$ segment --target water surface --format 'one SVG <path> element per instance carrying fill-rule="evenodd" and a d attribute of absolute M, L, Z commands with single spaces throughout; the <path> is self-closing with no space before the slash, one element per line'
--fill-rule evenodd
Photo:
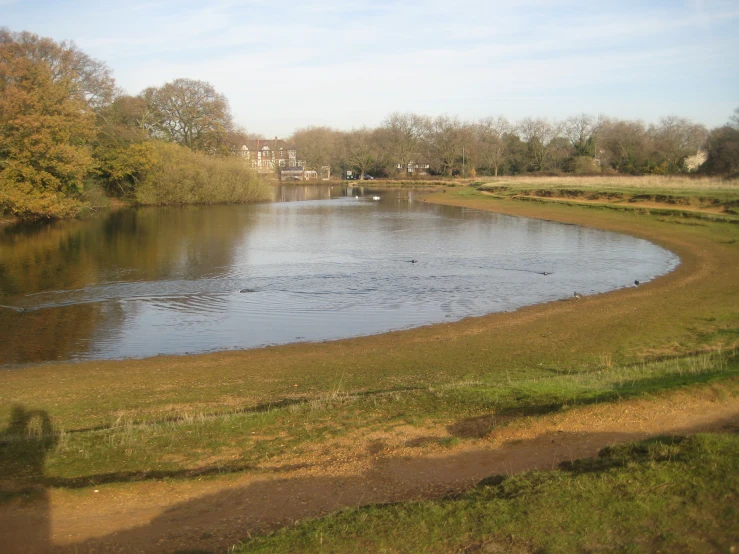
<path fill-rule="evenodd" d="M 278 188 L 276 203 L 257 205 L 130 209 L 91 220 L 8 228 L 0 237 L 0 364 L 178 354 L 357 336 L 489 313 L 572 296 L 574 292 L 593 294 L 647 281 L 674 268 L 679 261 L 673 254 L 642 239 L 580 227 L 422 203 L 411 190 L 379 191 L 322 186 Z"/>

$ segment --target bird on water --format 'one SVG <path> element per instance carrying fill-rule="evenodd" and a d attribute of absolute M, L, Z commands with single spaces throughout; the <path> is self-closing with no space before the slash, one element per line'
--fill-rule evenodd
<path fill-rule="evenodd" d="M 634 283 L 635 286 L 637 286 L 641 283 L 640 282 L 639 280 L 635 280 Z"/>

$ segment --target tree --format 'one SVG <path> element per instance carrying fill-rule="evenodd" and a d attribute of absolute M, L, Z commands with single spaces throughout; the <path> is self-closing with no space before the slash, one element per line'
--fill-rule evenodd
<path fill-rule="evenodd" d="M 565 133 L 575 150 L 575 156 L 584 156 L 597 157 L 595 142 L 596 135 L 604 120 L 600 117 L 595 117 L 584 113 L 579 115 L 570 117 L 565 121 L 564 128 Z"/>
<path fill-rule="evenodd" d="M 381 127 L 383 131 L 383 146 L 391 165 L 396 170 L 399 164 L 402 168 L 406 168 L 408 163 L 414 160 L 418 153 L 419 146 L 428 133 L 430 126 L 430 118 L 411 113 L 404 113 L 394 112 L 384 121 Z"/>
<path fill-rule="evenodd" d="M 712 130 L 708 137 L 705 146 L 707 157 L 706 161 L 701 165 L 700 170 L 708 174 L 732 176 L 739 174 L 739 128 L 735 128 L 727 124 L 726 126 Z"/>
<path fill-rule="evenodd" d="M 14 33 L 0 27 L 0 44 L 14 43 L 20 46 L 28 57 L 49 67 L 52 82 L 58 83 L 66 80 L 70 95 L 82 101 L 90 108 L 96 110 L 111 103 L 119 93 L 108 67 L 105 63 L 91 58 L 83 52 L 72 42 L 64 41 L 58 44 L 52 40 L 27 32 Z"/>
<path fill-rule="evenodd" d="M 227 154 L 226 137 L 233 127 L 228 101 L 207 82 L 180 78 L 159 88 L 153 87 L 148 88 L 141 94 L 152 113 L 152 119 L 149 128 L 154 137 L 183 145 L 193 150 L 216 154 Z"/>
<path fill-rule="evenodd" d="M 344 158 L 347 165 L 356 169 L 360 176 L 360 180 L 364 180 L 364 175 L 377 163 L 379 150 L 374 131 L 368 128 L 364 127 L 360 129 L 353 130 L 345 135 L 344 146 Z"/>
<path fill-rule="evenodd" d="M 307 167 L 320 172 L 323 167 L 328 167 L 337 168 L 340 157 L 340 132 L 328 127 L 323 126 L 321 127 L 310 127 L 299 129 L 294 133 L 292 139 L 299 154 L 301 159 L 305 160 Z"/>
<path fill-rule="evenodd" d="M 22 217 L 52 218 L 73 215 L 81 206 L 79 196 L 84 189 L 83 181 L 93 164 L 86 144 L 94 133 L 94 116 L 80 86 L 80 78 L 75 60 L 75 52 L 51 40 L 27 33 L 13 34 L 3 31 L 0 37 L 0 209 Z"/>
<path fill-rule="evenodd" d="M 568 139 L 563 136 L 558 136 L 551 140 L 547 148 L 547 169 L 552 170 L 568 170 L 567 166 L 583 156 L 578 157 L 574 157 L 573 147 Z"/>
<path fill-rule="evenodd" d="M 728 125 L 733 128 L 739 130 L 739 107 L 735 108 L 732 116 L 730 116 Z"/>
<path fill-rule="evenodd" d="M 451 177 L 457 167 L 457 160 L 462 158 L 462 150 L 464 145 L 463 126 L 461 122 L 455 117 L 443 115 L 437 117 L 432 120 L 430 129 L 429 138 L 433 159 L 433 165 L 439 173 L 444 173 Z"/>
<path fill-rule="evenodd" d="M 700 171 L 709 174 L 723 175 L 733 177 L 739 175 L 739 108 L 736 108 L 727 125 L 713 130 L 709 134 L 704 146 L 707 156 L 706 161 L 700 166 Z"/>
<path fill-rule="evenodd" d="M 669 172 L 678 172 L 684 170 L 684 160 L 689 156 L 695 154 L 705 141 L 707 134 L 705 127 L 694 123 L 689 120 L 675 116 L 668 116 L 660 120 L 659 125 L 650 127 L 649 133 L 652 138 L 656 150 L 666 163 Z"/>
<path fill-rule="evenodd" d="M 494 170 L 494 176 L 498 176 L 500 168 L 506 163 L 510 153 L 506 146 L 505 135 L 513 130 L 512 126 L 503 116 L 496 119 L 491 117 L 481 120 L 476 127 L 476 134 L 477 138 L 480 163 L 483 168 Z"/>
<path fill-rule="evenodd" d="M 552 151 L 553 141 L 561 135 L 562 129 L 562 124 L 555 121 L 550 121 L 540 118 L 532 118 L 528 117 L 520 121 L 518 125 L 518 130 L 521 137 L 528 145 L 529 161 L 528 166 L 535 171 L 544 171 L 549 168 L 549 156 Z"/>
<path fill-rule="evenodd" d="M 649 139 L 643 123 L 639 121 L 605 120 L 601 127 L 599 143 L 599 148 L 603 165 L 607 165 L 623 173 L 638 174 L 642 172 L 647 160 Z"/>
<path fill-rule="evenodd" d="M 146 121 L 150 114 L 145 100 L 138 97 L 120 96 L 109 105 L 97 111 L 97 132 L 93 145 L 93 154 L 96 164 L 95 170 L 109 194 L 126 197 L 133 197 L 137 185 L 153 164 L 154 154 L 146 128 Z"/>

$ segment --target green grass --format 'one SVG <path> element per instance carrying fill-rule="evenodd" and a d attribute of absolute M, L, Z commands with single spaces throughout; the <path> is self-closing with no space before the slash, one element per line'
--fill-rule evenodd
<path fill-rule="evenodd" d="M 257 411 L 185 409 L 173 410 L 154 420 L 148 413 L 123 415 L 108 425 L 85 429 L 48 429 L 44 438 L 47 445 L 43 470 L 23 478 L 51 485 L 74 488 L 109 482 L 120 482 L 160 478 L 181 478 L 271 467 L 271 460 L 286 455 L 297 460 L 317 447 L 340 448 L 340 441 L 353 433 L 385 429 L 405 424 L 446 426 L 449 435 L 437 441 L 441 446 L 453 446 L 462 441 L 480 438 L 497 427 L 527 417 L 600 402 L 611 402 L 690 386 L 719 385 L 723 394 L 739 394 L 739 356 L 736 351 L 714 352 L 626 366 L 615 366 L 608 355 L 600 356 L 591 367 L 570 373 L 539 366 L 528 372 L 511 372 L 421 388 L 384 391 L 342 391 L 339 384 L 332 392 L 280 401 Z M 39 440 L 39 429 L 29 424 L 23 432 L 0 434 L 0 471 L 10 476 Z M 471 428 L 466 422 L 482 418 Z"/>
<path fill-rule="evenodd" d="M 350 509 L 321 519 L 304 522 L 271 535 L 250 540 L 235 549 L 238 553 L 277 552 L 357 553 L 372 552 L 398 553 L 497 552 L 729 552 L 739 541 L 739 435 L 702 434 L 690 438 L 663 437 L 634 444 L 605 449 L 597 459 L 576 461 L 563 471 L 530 472 L 513 476 L 496 476 L 485 480 L 475 489 L 460 496 L 428 501 Z"/>
<path fill-rule="evenodd" d="M 481 180 L 470 183 L 473 187 L 501 198 L 512 199 L 580 203 L 585 201 L 623 210 L 648 210 L 652 213 L 667 215 L 677 213 L 696 217 L 698 212 L 704 218 L 733 221 L 739 213 L 739 182 L 705 178 L 701 179 L 658 177 L 647 178 L 619 177 L 583 177 L 575 178 L 549 177 L 530 178 L 522 177 L 506 178 L 491 180 Z M 645 208 L 644 203 L 650 204 L 650 208 Z"/>

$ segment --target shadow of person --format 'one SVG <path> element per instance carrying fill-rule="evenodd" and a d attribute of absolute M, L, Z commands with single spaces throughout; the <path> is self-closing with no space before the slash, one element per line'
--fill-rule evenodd
<path fill-rule="evenodd" d="M 55 447 L 58 441 L 58 434 L 54 429 L 47 412 L 40 410 L 27 410 L 21 406 L 13 406 L 8 427 L 0 433 L 0 544 L 4 553 L 28 553 L 49 552 L 51 546 L 50 539 L 50 507 L 47 489 L 44 483 L 44 470 L 46 453 Z"/>

